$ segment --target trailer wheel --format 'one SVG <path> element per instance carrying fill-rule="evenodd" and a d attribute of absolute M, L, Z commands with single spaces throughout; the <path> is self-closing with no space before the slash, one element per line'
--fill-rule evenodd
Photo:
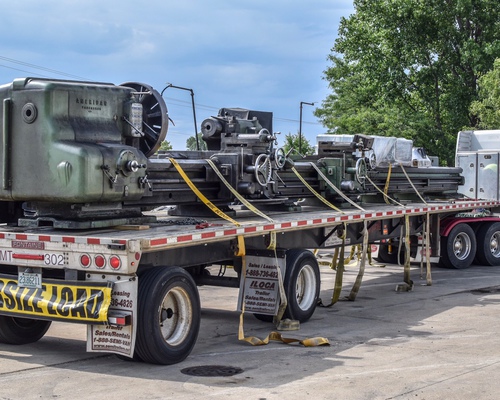
<path fill-rule="evenodd" d="M 464 223 L 460 223 L 454 227 L 446 237 L 442 237 L 441 242 L 441 258 L 442 264 L 446 267 L 460 269 L 468 268 L 474 259 L 476 254 L 476 237 L 472 228 L 468 225 Z"/>
<path fill-rule="evenodd" d="M 314 313 L 318 300 L 320 288 L 320 276 L 319 267 L 316 258 L 313 253 L 308 250 L 298 249 L 293 249 L 286 252 L 286 271 L 284 281 L 284 286 L 288 303 L 284 316 L 288 318 L 302 322 L 307 321 Z"/>
<path fill-rule="evenodd" d="M 405 260 L 405 249 L 403 244 L 400 252 L 399 249 L 398 243 L 391 245 L 391 252 L 389 252 L 389 244 L 380 244 L 377 257 L 377 260 L 384 263 L 393 264 L 404 264 Z M 399 261 L 398 258 L 398 251 L 399 253 Z"/>
<path fill-rule="evenodd" d="M 0 316 L 0 342 L 2 343 L 18 345 L 33 343 L 42 338 L 49 328 L 51 324 L 51 321 L 38 320 L 34 319 L 4 316 Z"/>
<path fill-rule="evenodd" d="M 494 223 L 481 225 L 477 232 L 476 239 L 477 237 L 477 249 L 476 258 L 479 263 L 483 265 L 494 266 L 500 266 L 500 225 L 499 221 Z"/>
<path fill-rule="evenodd" d="M 297 249 L 287 250 L 286 257 L 286 271 L 284 279 L 284 288 L 288 303 L 285 311 L 283 317 L 302 322 L 306 322 L 313 314 L 318 301 L 320 288 L 320 273 L 318 264 L 315 256 L 308 250 Z M 273 315 L 254 313 L 253 315 L 259 320 L 266 322 L 272 322 L 274 318 Z"/>
<path fill-rule="evenodd" d="M 190 274 L 180 267 L 163 267 L 153 269 L 143 274 L 139 279 L 138 319 L 136 349 L 137 356 L 144 362 L 167 365 L 177 363 L 185 359 L 190 353 L 196 342 L 199 330 L 201 314 L 199 294 L 195 283 Z"/>

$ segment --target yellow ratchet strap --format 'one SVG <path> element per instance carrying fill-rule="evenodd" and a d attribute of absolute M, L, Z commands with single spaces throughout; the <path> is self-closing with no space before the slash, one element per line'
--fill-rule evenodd
<path fill-rule="evenodd" d="M 387 193 L 389 188 L 390 177 L 391 173 L 391 165 L 389 165 L 389 170 L 387 179 L 386 184 L 383 191 L 366 175 L 365 177 L 374 188 L 384 196 L 384 199 L 387 204 L 390 204 L 389 200 L 398 205 L 402 207 L 406 207 L 404 205 L 391 198 Z"/>
<path fill-rule="evenodd" d="M 213 161 L 209 159 L 204 160 L 207 162 L 222 182 L 241 203 L 251 211 L 257 215 L 263 218 L 272 223 L 275 222 L 269 217 L 254 206 L 232 187 L 219 170 Z M 270 234 L 270 243 L 267 248 L 270 250 L 274 250 L 276 247 L 276 232 L 272 231 Z"/>
<path fill-rule="evenodd" d="M 355 245 L 351 246 L 351 247 L 349 256 L 345 259 L 344 264 L 345 265 L 350 263 L 354 258 L 357 254 L 357 245 Z"/>
<path fill-rule="evenodd" d="M 413 288 L 413 282 L 410 278 L 410 226 L 409 215 L 405 215 L 405 252 L 404 275 L 404 282 L 408 285 L 407 290 L 411 291 Z"/>
<path fill-rule="evenodd" d="M 349 198 L 328 179 L 317 166 L 315 163 L 311 162 L 310 165 L 315 169 L 318 174 L 329 187 L 331 188 L 340 196 L 346 201 L 355 207 L 364 212 L 365 210 L 360 206 Z"/>
<path fill-rule="evenodd" d="M 338 208 L 328 201 L 312 188 L 298 172 L 295 168 L 296 167 L 292 167 L 291 169 L 294 173 L 309 191 L 312 193 L 321 201 L 326 205 L 331 208 L 340 213 L 344 214 L 344 212 Z"/>
<path fill-rule="evenodd" d="M 169 160 L 176 169 L 186 183 L 196 195 L 207 207 L 217 215 L 222 218 L 230 222 L 239 227 L 240 225 L 239 223 L 230 217 L 222 211 L 203 195 L 199 190 L 193 183 L 174 158 L 169 158 Z"/>
<path fill-rule="evenodd" d="M 344 222 L 344 228 L 343 233 L 341 238 L 342 242 L 340 249 L 340 256 L 338 253 L 336 248 L 334 258 L 332 261 L 331 269 L 335 269 L 336 271 L 335 281 L 334 288 L 331 301 L 329 305 L 323 305 L 321 301 L 320 301 L 319 305 L 323 307 L 330 307 L 335 304 L 339 300 L 342 288 L 343 279 L 343 275 L 345 268 L 345 251 L 346 229 L 346 225 Z M 334 266 L 338 256 L 338 261 L 336 265 L 336 269 Z"/>
<path fill-rule="evenodd" d="M 430 244 L 430 213 L 426 213 L 425 232 L 425 249 L 423 253 L 425 254 L 426 262 L 426 284 L 429 286 L 433 285 L 432 284 L 431 269 L 430 257 L 431 253 Z"/>
<path fill-rule="evenodd" d="M 367 226 L 367 222 L 365 219 L 364 223 L 363 234 L 363 241 L 361 258 L 359 261 L 359 271 L 354 284 L 348 297 L 348 300 L 354 301 L 361 286 L 362 280 L 364 274 L 369 244 L 369 235 Z"/>
<path fill-rule="evenodd" d="M 325 345 L 330 345 L 329 340 L 323 337 L 317 337 L 304 339 L 288 338 L 284 337 L 281 333 L 274 331 L 269 334 L 266 338 L 262 340 L 256 337 L 245 337 L 243 330 L 243 311 L 240 316 L 239 341 L 245 341 L 250 344 L 255 346 L 266 345 L 271 341 L 280 341 L 286 344 L 298 343 L 306 347 L 313 347 Z"/>
<path fill-rule="evenodd" d="M 410 184 L 414 190 L 415 192 L 423 203 L 427 205 L 428 203 L 425 201 L 416 188 L 405 170 L 403 165 L 401 163 L 400 166 L 405 176 Z"/>
<path fill-rule="evenodd" d="M 278 279 L 279 292 L 280 298 L 280 303 L 277 314 L 273 317 L 273 321 L 274 325 L 278 327 L 286 310 L 288 302 L 284 287 L 284 281 L 281 269 L 278 265 L 276 249 L 274 249 L 275 258 L 277 267 Z"/>
<path fill-rule="evenodd" d="M 337 246 L 334 251 L 334 255 L 333 257 L 330 265 L 330 269 L 335 270 L 337 269 L 339 256 L 339 249 Z"/>
<path fill-rule="evenodd" d="M 385 202 L 388 204 L 390 204 L 388 195 L 387 195 L 389 188 L 390 181 L 392 168 L 392 164 L 389 164 L 388 172 L 385 185 L 384 188 L 383 194 L 385 195 L 384 198 Z"/>

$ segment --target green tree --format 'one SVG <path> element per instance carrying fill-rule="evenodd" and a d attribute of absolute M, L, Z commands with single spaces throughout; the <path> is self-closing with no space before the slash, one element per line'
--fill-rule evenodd
<path fill-rule="evenodd" d="M 478 92 L 479 96 L 479 100 L 472 102 L 471 107 L 471 113 L 478 116 L 479 122 L 476 127 L 483 129 L 500 129 L 500 59 L 496 59 L 494 63 L 494 69 L 479 78 Z"/>
<path fill-rule="evenodd" d="M 168 151 L 173 149 L 171 143 L 166 140 L 164 140 L 161 144 L 159 150 L 161 150 Z"/>
<path fill-rule="evenodd" d="M 477 79 L 491 69 L 495 58 L 500 56 L 500 1 L 491 0 L 354 0 L 355 13 L 341 20 L 338 37 L 329 56 L 331 64 L 324 73 L 332 92 L 316 111 L 316 115 L 329 130 L 341 134 L 352 134 L 359 133 L 388 136 L 406 137 L 414 140 L 415 145 L 427 148 L 431 154 L 439 156 L 444 164 L 452 163 L 456 133 L 464 126 L 476 126 L 478 119 L 476 114 L 470 111 L 470 105 L 477 97 Z"/>
<path fill-rule="evenodd" d="M 301 135 L 301 147 L 299 144 L 299 134 L 292 134 L 290 133 L 285 135 L 285 142 L 283 146 L 283 150 L 287 153 L 293 148 L 295 152 L 292 151 L 291 155 L 298 153 L 300 147 L 302 155 L 310 155 L 314 154 L 315 149 L 303 135 Z"/>
<path fill-rule="evenodd" d="M 197 145 L 195 136 L 193 135 L 186 140 L 186 148 L 189 150 L 197 150 Z M 198 133 L 198 137 L 199 149 L 202 150 L 207 150 L 207 146 L 206 142 L 202 139 L 202 133 Z"/>

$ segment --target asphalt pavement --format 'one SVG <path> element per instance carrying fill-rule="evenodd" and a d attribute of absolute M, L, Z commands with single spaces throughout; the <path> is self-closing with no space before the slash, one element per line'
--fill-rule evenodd
<path fill-rule="evenodd" d="M 262 346 L 254 346 L 238 340 L 239 314 L 236 310 L 238 290 L 230 288 L 199 287 L 202 303 L 202 324 L 198 341 L 192 353 L 184 362 L 166 367 L 121 360 L 112 355 L 86 352 L 86 327 L 75 324 L 53 323 L 47 334 L 38 343 L 22 346 L 0 345 L 0 399 L 88 399 L 93 398 L 120 399 L 268 399 L 498 399 L 500 391 L 500 268 L 475 266 L 465 270 L 432 269 L 432 286 L 426 285 L 425 275 L 418 265 L 412 267 L 413 290 L 408 292 L 397 290 L 404 279 L 401 266 L 367 266 L 362 286 L 355 301 L 346 301 L 357 273 L 356 263 L 347 266 L 340 301 L 330 307 L 319 307 L 309 322 L 301 324 L 300 330 L 280 332 L 287 338 L 303 339 L 317 337 L 329 338 L 330 346 L 311 347 L 274 341 Z M 264 339 L 274 328 L 272 324 L 259 321 L 251 315 L 244 315 L 244 335 Z M 332 296 L 335 272 L 322 265 L 322 302 L 328 305 Z"/>

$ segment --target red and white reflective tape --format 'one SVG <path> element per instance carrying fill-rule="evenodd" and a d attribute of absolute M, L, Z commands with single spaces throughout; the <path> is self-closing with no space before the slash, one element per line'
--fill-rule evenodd
<path fill-rule="evenodd" d="M 20 233 L 0 232 L 0 239 L 34 242 L 43 242 L 66 243 L 86 244 L 93 245 L 108 245 L 112 244 L 119 245 L 126 245 L 127 241 L 126 239 L 119 240 L 108 238 L 101 238 L 81 236 L 71 236 L 49 235 L 28 234 Z"/>
<path fill-rule="evenodd" d="M 196 233 L 154 238 L 149 238 L 149 243 L 146 247 L 153 248 L 192 242 L 192 243 L 213 241 L 219 238 L 231 238 L 243 235 L 253 236 L 272 231 L 282 232 L 292 228 L 304 228 L 325 226 L 347 222 L 369 219 L 373 220 L 408 215 L 414 215 L 444 211 L 500 206 L 500 202 L 494 201 L 480 201 L 470 200 L 468 201 L 458 201 L 448 204 L 431 205 L 400 208 L 383 211 L 371 211 L 361 212 L 357 210 L 350 214 L 334 213 L 328 210 L 323 211 L 330 217 L 318 217 L 271 223 L 267 221 L 253 222 L 247 226 L 225 228 L 223 226 L 209 230 L 196 231 Z M 119 239 L 79 236 L 68 236 L 24 233 L 0 232 L 0 240 L 24 241 L 29 242 L 43 242 L 94 245 L 127 245 L 130 239 Z M 309 213 L 295 213 L 288 214 L 289 217 L 299 217 L 308 215 Z M 144 237 L 144 244 L 148 238 Z"/>
<path fill-rule="evenodd" d="M 495 201 L 465 201 L 451 204 L 441 205 L 434 205 L 413 207 L 409 206 L 393 210 L 376 212 L 371 211 L 352 214 L 339 214 L 330 217 L 271 223 L 264 221 L 260 224 L 253 222 L 251 226 L 225 229 L 223 227 L 212 231 L 200 233 L 187 234 L 176 236 L 156 238 L 149 241 L 149 248 L 160 247 L 185 243 L 189 243 L 204 242 L 216 238 L 233 238 L 241 235 L 255 236 L 254 234 L 265 233 L 269 231 L 284 231 L 291 228 L 301 228 L 325 226 L 347 222 L 368 219 L 380 219 L 390 217 L 398 217 L 410 214 L 415 215 L 442 211 L 466 209 L 495 206 L 500 206 L 500 203 Z M 297 212 L 297 216 L 302 215 Z"/>

